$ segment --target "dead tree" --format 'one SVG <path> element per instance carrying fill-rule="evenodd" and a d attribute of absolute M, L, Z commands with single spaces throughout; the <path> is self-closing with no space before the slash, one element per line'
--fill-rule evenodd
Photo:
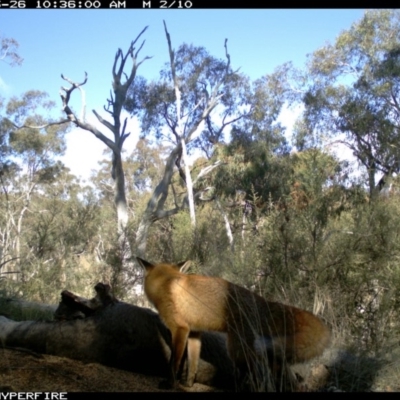
<path fill-rule="evenodd" d="M 112 70 L 113 79 L 112 88 L 107 106 L 104 106 L 105 111 L 111 116 L 112 122 L 109 121 L 100 116 L 94 109 L 93 112 L 100 123 L 113 134 L 113 140 L 109 138 L 100 130 L 92 124 L 86 121 L 86 106 L 84 92 L 82 87 L 87 81 L 87 73 L 85 73 L 85 80 L 81 83 L 75 83 L 61 74 L 62 78 L 70 84 L 69 88 L 62 87 L 61 96 L 64 111 L 68 119 L 78 127 L 90 132 L 97 138 L 103 142 L 112 152 L 112 166 L 111 175 L 114 182 L 115 206 L 116 206 L 118 227 L 118 238 L 121 254 L 122 276 L 116 276 L 118 283 L 129 282 L 127 271 L 134 271 L 134 266 L 131 260 L 132 253 L 129 242 L 126 235 L 126 229 L 129 217 L 125 189 L 125 180 L 122 159 L 122 150 L 125 140 L 129 137 L 130 133 L 126 132 L 127 122 L 127 117 L 121 123 L 121 112 L 126 99 L 126 95 L 129 88 L 134 80 L 139 67 L 149 56 L 138 62 L 138 55 L 144 44 L 144 40 L 136 51 L 135 46 L 140 37 L 145 32 L 146 26 L 131 44 L 125 55 L 120 48 L 116 53 Z M 79 117 L 70 109 L 69 102 L 71 95 L 75 89 L 79 89 L 82 97 L 82 103 L 81 116 Z M 124 72 L 125 66 L 129 56 L 132 60 L 132 65 L 129 76 Z M 126 82 L 122 83 L 123 74 Z"/>

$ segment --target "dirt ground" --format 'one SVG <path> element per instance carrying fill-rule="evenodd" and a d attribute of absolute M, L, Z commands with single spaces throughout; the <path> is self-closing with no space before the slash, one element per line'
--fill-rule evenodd
<path fill-rule="evenodd" d="M 0 347 L 0 392 L 166 392 L 157 388 L 162 378 L 139 374 L 125 371 L 95 363 L 86 364 L 79 361 L 56 356 L 39 354 L 23 349 L 12 349 Z M 326 359 L 332 359 L 332 354 L 326 354 L 322 360 L 299 370 L 300 374 L 306 378 L 304 382 L 307 392 L 353 392 L 353 390 L 371 392 L 386 392 L 400 391 L 400 385 L 398 385 L 398 372 L 386 373 L 376 375 L 377 367 L 373 365 L 371 360 L 357 361 L 358 367 L 352 364 L 350 360 L 343 359 L 335 368 L 324 366 Z M 181 392 L 220 392 L 221 390 L 197 383 L 191 388 L 181 387 L 174 391 Z M 397 374 L 397 379 L 393 379 L 393 374 Z M 396 366 L 391 365 L 390 371 Z M 331 351 L 336 354 L 336 349 Z"/>
<path fill-rule="evenodd" d="M 164 392 L 157 388 L 162 378 L 149 376 L 125 371 L 95 363 L 86 364 L 80 361 L 49 355 L 38 354 L 24 349 L 18 349 L 0 348 L 0 392 L 136 392 Z M 326 380 L 326 368 L 321 364 L 316 364 L 309 372 L 306 391 L 321 391 L 321 380 Z M 173 391 L 182 392 L 218 392 L 222 391 L 196 382 L 192 388 L 181 387 Z"/>
<path fill-rule="evenodd" d="M 142 375 L 104 366 L 96 363 L 85 364 L 79 361 L 55 356 L 38 354 L 29 352 L 0 348 L 0 392 L 10 391 L 15 392 L 162 392 L 157 388 L 162 378 Z M 176 391 L 208 392 L 217 390 L 197 383 L 191 388 L 182 388 Z"/>

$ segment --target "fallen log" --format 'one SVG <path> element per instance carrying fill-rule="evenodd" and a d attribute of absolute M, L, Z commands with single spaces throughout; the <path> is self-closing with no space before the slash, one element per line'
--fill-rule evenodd
<path fill-rule="evenodd" d="M 22 315 L 31 315 L 35 317 L 45 315 L 49 316 L 53 314 L 57 308 L 57 305 L 50 305 L 37 302 L 33 302 L 27 301 L 21 299 L 13 298 L 0 298 L 0 315 L 7 315 L 12 309 L 12 311 Z"/>
<path fill-rule="evenodd" d="M 95 362 L 109 366 L 144 374 L 167 377 L 169 372 L 169 361 L 171 353 L 171 336 L 169 331 L 161 321 L 157 313 L 149 309 L 139 307 L 119 301 L 112 296 L 108 285 L 99 284 L 95 286 L 97 296 L 92 299 L 85 299 L 66 291 L 62 292 L 62 301 L 55 313 L 56 321 L 30 321 L 16 322 L 0 315 L 0 342 L 3 346 L 27 348 L 38 353 L 55 355 L 80 360 L 88 363 Z M 202 350 L 196 382 L 223 388 L 233 387 L 233 365 L 228 355 L 224 335 L 215 333 L 205 333 L 202 338 Z M 77 311 L 83 314 L 83 318 L 71 320 Z"/>

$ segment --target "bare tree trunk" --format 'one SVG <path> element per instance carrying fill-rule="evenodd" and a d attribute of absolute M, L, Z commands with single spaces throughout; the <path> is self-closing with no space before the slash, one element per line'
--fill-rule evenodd
<path fill-rule="evenodd" d="M 122 164 L 121 153 L 116 153 L 118 154 L 113 153 L 113 163 L 112 174 L 114 179 L 115 203 L 117 215 L 117 230 L 121 261 L 121 270 L 116 273 L 113 281 L 120 287 L 129 282 L 132 281 L 132 276 L 129 276 L 133 273 L 133 282 L 140 278 L 141 274 L 132 260 L 132 252 L 129 240 L 127 234 L 127 227 L 129 219 L 129 214 L 125 191 L 125 179 Z"/>
<path fill-rule="evenodd" d="M 129 218 L 127 202 L 125 192 L 125 179 L 122 164 L 121 154 L 115 154 L 114 152 L 113 156 L 115 167 L 113 165 L 113 170 L 115 170 L 115 179 L 114 177 L 115 185 L 115 202 L 117 214 L 118 230 L 118 235 L 120 236 L 124 234 L 126 229 Z"/>
<path fill-rule="evenodd" d="M 6 209 L 5 218 L 6 218 L 4 226 L 0 233 L 1 240 L 0 245 L 0 274 L 6 275 L 10 278 L 15 281 L 18 279 L 18 273 L 20 272 L 15 269 L 17 263 L 10 263 L 10 261 L 17 260 L 19 258 L 13 256 L 14 252 L 13 249 L 15 246 L 15 240 L 16 239 L 12 240 L 12 230 L 15 225 L 14 217 L 12 213 L 8 196 L 6 191 Z"/>
<path fill-rule="evenodd" d="M 30 202 L 31 198 L 31 194 L 36 184 L 32 183 L 28 188 L 25 194 L 24 204 L 22 209 L 20 212 L 16 228 L 17 232 L 16 237 L 16 243 L 15 247 L 16 253 L 16 257 L 19 261 L 18 262 L 21 272 L 19 276 L 19 281 L 24 282 L 26 278 L 24 271 L 23 266 L 20 262 L 21 258 L 21 243 L 22 225 L 23 219 L 25 214 L 28 209 Z"/>
<path fill-rule="evenodd" d="M 148 203 L 138 228 L 136 238 L 136 252 L 139 257 L 144 257 L 146 249 L 148 232 L 152 223 L 158 220 L 177 213 L 181 208 L 177 206 L 175 208 L 168 211 L 164 211 L 164 205 L 168 195 L 169 187 L 173 174 L 175 162 L 181 151 L 181 146 L 177 145 L 171 152 L 167 160 L 163 176 L 154 191 Z"/>
<path fill-rule="evenodd" d="M 189 207 L 191 223 L 193 228 L 195 228 L 196 224 L 195 209 L 194 202 L 193 187 L 191 175 L 188 163 L 188 158 L 186 145 L 185 141 L 182 136 L 181 140 L 182 152 L 182 158 L 184 163 L 187 193 Z"/>
<path fill-rule="evenodd" d="M 190 215 L 192 227 L 195 228 L 196 224 L 193 190 L 192 180 L 188 163 L 188 158 L 186 145 L 186 141 L 182 125 L 181 110 L 181 92 L 179 88 L 179 83 L 176 74 L 174 52 L 172 48 L 171 40 L 164 20 L 164 26 L 168 44 L 170 58 L 171 70 L 173 81 L 175 94 L 176 112 L 176 126 L 174 132 L 173 132 L 177 140 L 181 147 L 183 163 L 184 163 L 185 177 Z"/>
<path fill-rule="evenodd" d="M 170 59 L 171 72 L 175 95 L 176 116 L 176 120 L 170 127 L 175 138 L 176 142 L 180 144 L 182 153 L 182 158 L 184 165 L 185 177 L 185 181 L 187 192 L 187 199 L 189 207 L 192 227 L 195 228 L 196 224 L 194 196 L 193 189 L 193 185 L 188 162 L 187 146 L 193 139 L 200 130 L 203 124 L 217 105 L 223 94 L 219 92 L 219 89 L 229 74 L 230 64 L 230 57 L 227 51 L 227 45 L 225 40 L 225 46 L 227 62 L 224 76 L 220 80 L 215 83 L 211 93 L 206 93 L 202 99 L 194 107 L 195 110 L 202 102 L 204 106 L 201 116 L 190 126 L 186 126 L 182 120 L 183 114 L 182 110 L 181 97 L 180 82 L 176 72 L 175 58 L 175 54 L 172 48 L 170 35 L 167 29 L 165 21 L 164 22 L 165 33 L 167 40 Z"/>
<path fill-rule="evenodd" d="M 181 146 L 178 144 L 171 152 L 166 162 L 164 173 L 162 178 L 154 190 L 141 220 L 137 231 L 135 244 L 136 252 L 139 257 L 145 257 L 148 232 L 153 222 L 173 215 L 184 208 L 185 204 L 187 204 L 187 196 L 179 206 L 176 198 L 175 200 L 175 207 L 169 210 L 164 210 L 164 206 L 168 195 L 169 189 L 174 171 L 175 162 L 179 158 L 181 151 Z M 193 183 L 194 186 L 209 173 L 222 164 L 219 160 L 213 164 L 204 168 L 200 171 L 196 179 Z M 206 199 L 202 199 L 197 193 L 196 198 L 205 201 L 210 201 L 214 198 Z"/>
<path fill-rule="evenodd" d="M 230 226 L 229 220 L 227 214 L 222 207 L 219 201 L 219 199 L 215 199 L 217 206 L 223 217 L 225 225 L 226 232 L 229 242 L 231 251 L 234 252 L 234 240 L 232 232 Z"/>

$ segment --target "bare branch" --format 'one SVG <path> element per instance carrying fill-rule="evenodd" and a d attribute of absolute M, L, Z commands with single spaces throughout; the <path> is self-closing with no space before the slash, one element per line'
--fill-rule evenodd
<path fill-rule="evenodd" d="M 224 220 L 225 226 L 226 231 L 230 246 L 232 253 L 234 250 L 234 240 L 229 221 L 227 214 L 223 208 L 218 198 L 215 199 L 217 207 L 222 215 Z"/>
<path fill-rule="evenodd" d="M 147 30 L 148 26 L 146 26 L 139 34 L 134 41 L 132 41 L 130 46 L 124 57 L 122 50 L 118 49 L 115 57 L 112 71 L 114 80 L 113 85 L 121 85 L 121 78 L 126 61 L 130 54 L 133 60 L 133 65 L 132 70 L 130 75 L 127 79 L 124 85 L 127 89 L 131 84 L 135 76 L 137 69 L 143 62 L 152 57 L 146 57 L 138 64 L 136 63 L 138 54 L 144 45 L 145 41 L 143 41 L 137 52 L 134 55 L 134 46 L 142 34 Z M 121 58 L 120 67 L 119 65 L 118 73 L 116 72 L 117 64 L 120 57 Z"/>
<path fill-rule="evenodd" d="M 139 39 L 142 34 L 147 30 L 148 26 L 146 26 L 138 35 L 134 41 L 132 42 L 132 46 L 134 46 Z M 135 58 L 143 46 L 144 43 L 144 41 L 135 55 Z"/>
<path fill-rule="evenodd" d="M 10 123 L 17 129 L 21 129 L 25 128 L 32 129 L 42 129 L 52 126 L 61 125 L 70 122 L 70 120 L 69 119 L 65 119 L 58 121 L 48 123 L 43 125 L 37 126 L 26 125 L 26 124 L 20 126 L 16 124 L 7 118 L 5 118 L 3 119 Z"/>
<path fill-rule="evenodd" d="M 62 79 L 65 80 L 72 85 L 72 88 L 70 89 L 71 93 L 74 89 L 87 83 L 88 75 L 86 71 L 85 73 L 85 77 L 83 82 L 78 84 L 74 82 L 68 78 L 61 74 Z"/>
<path fill-rule="evenodd" d="M 143 60 L 136 64 L 136 69 L 145 61 L 153 58 L 151 57 L 153 56 L 146 56 Z"/>
<path fill-rule="evenodd" d="M 188 112 L 187 114 L 184 114 L 185 119 L 187 117 L 191 114 L 193 114 L 196 109 L 199 108 L 204 99 L 203 97 L 202 99 L 200 99 L 196 105 L 189 111 Z M 206 93 L 207 95 L 205 95 L 207 101 L 208 98 L 208 93 Z M 186 127 L 186 122 L 185 125 Z"/>
<path fill-rule="evenodd" d="M 85 93 L 81 86 L 85 84 L 86 84 L 88 76 L 87 77 L 87 72 L 85 72 L 85 78 L 83 82 L 79 84 L 77 84 L 73 82 L 68 78 L 67 78 L 63 76 L 65 75 L 61 74 L 62 79 L 66 80 L 67 82 L 71 84 L 71 88 L 66 90 L 63 86 L 62 88 L 67 94 L 67 104 L 69 101 L 69 99 L 71 92 L 77 88 L 80 90 L 81 94 L 82 101 L 81 118 L 84 121 L 86 118 L 86 106 Z"/>
<path fill-rule="evenodd" d="M 213 101 L 216 102 L 221 98 L 223 94 L 218 95 L 218 91 L 220 86 L 225 82 L 227 75 L 228 77 L 230 66 L 230 56 L 228 52 L 227 45 L 228 38 L 227 40 L 226 38 L 224 44 L 226 57 L 227 59 L 227 63 L 225 69 L 225 73 L 221 80 L 216 84 L 211 94 L 211 98 L 215 100 L 211 100 L 211 104 Z M 212 107 L 213 108 L 214 108 L 216 104 Z"/>
<path fill-rule="evenodd" d="M 62 79 L 66 81 L 71 84 L 71 87 L 68 89 L 64 87 L 61 88 L 62 90 L 60 94 L 63 104 L 63 109 L 66 113 L 70 121 L 75 122 L 77 119 L 75 115 L 69 107 L 68 104 L 72 93 L 77 87 L 81 91 L 82 103 L 82 108 L 81 112 L 82 120 L 85 120 L 85 113 L 86 108 L 84 92 L 81 88 L 82 85 L 86 84 L 88 76 L 86 71 L 85 76 L 83 83 L 76 83 L 67 78 L 62 74 L 61 75 Z M 64 90 L 65 96 L 62 92 Z"/>
<path fill-rule="evenodd" d="M 231 60 L 230 61 L 230 56 L 228 52 L 227 45 L 228 40 L 226 37 L 224 44 L 225 51 L 226 57 L 228 61 L 227 63 L 226 72 L 228 72 Z"/>
<path fill-rule="evenodd" d="M 108 121 L 104 119 L 94 110 L 91 111 L 95 114 L 95 115 L 99 121 L 100 122 L 109 129 L 113 132 L 114 130 L 114 126 Z"/>
<path fill-rule="evenodd" d="M 123 144 L 125 141 L 130 135 L 130 133 L 125 133 L 126 128 L 127 124 L 127 118 L 125 118 L 121 134 L 121 139 L 119 145 L 119 147 L 122 151 Z"/>
<path fill-rule="evenodd" d="M 207 187 L 196 192 L 195 196 L 196 200 L 200 200 L 203 202 L 209 202 L 215 199 L 216 197 L 214 192 L 213 194 L 213 191 L 214 187 L 210 186 Z M 204 195 L 206 193 L 210 192 L 211 190 L 211 194 L 210 196 L 206 198 Z"/>
<path fill-rule="evenodd" d="M 225 51 L 227 59 L 224 76 L 216 84 L 212 91 L 211 95 L 210 97 L 208 93 L 205 89 L 205 94 L 207 101 L 207 105 L 204 109 L 201 116 L 198 119 L 193 125 L 186 137 L 186 143 L 190 142 L 195 134 L 198 130 L 201 123 L 209 116 L 213 109 L 217 106 L 219 101 L 222 97 L 224 93 L 218 93 L 219 88 L 225 81 L 229 73 L 230 65 L 230 56 L 227 49 L 227 38 L 225 41 Z"/>
<path fill-rule="evenodd" d="M 181 127 L 181 93 L 179 87 L 179 83 L 176 74 L 175 62 L 174 57 L 174 52 L 172 49 L 171 38 L 166 26 L 165 19 L 163 22 L 167 39 L 170 59 L 171 71 L 176 99 L 176 109 L 177 119 L 178 133 L 181 139 L 183 137 L 183 133 Z"/>
<path fill-rule="evenodd" d="M 219 160 L 214 163 L 213 164 L 202 169 L 196 178 L 193 182 L 193 186 L 199 182 L 202 178 L 208 174 L 213 170 L 219 166 L 224 164 L 226 164 Z M 211 197 L 205 198 L 203 194 L 213 189 L 213 187 L 209 186 L 205 188 L 197 191 L 196 192 L 193 199 L 198 200 L 200 200 L 204 202 L 207 201 L 211 201 L 216 197 L 213 195 L 209 196 Z M 182 202 L 182 207 L 183 209 L 183 205 L 188 204 L 188 198 L 187 193 Z"/>
<path fill-rule="evenodd" d="M 68 104 L 71 94 L 74 90 L 87 82 L 87 74 L 85 71 L 85 78 L 83 83 L 78 84 L 65 77 L 61 75 L 62 78 L 71 84 L 71 86 L 69 89 L 62 87 L 62 90 L 66 93 L 64 94 L 61 90 L 60 95 L 62 100 L 63 106 L 63 110 L 66 114 L 69 121 L 73 122 L 76 126 L 89 131 L 93 133 L 96 137 L 108 146 L 112 151 L 118 152 L 118 149 L 114 143 L 97 129 L 97 128 L 81 119 L 77 118 L 73 111 L 71 109 Z"/>
<path fill-rule="evenodd" d="M 168 195 L 168 191 L 174 171 L 174 167 L 175 161 L 181 151 L 181 143 L 178 144 L 171 152 L 168 158 L 167 158 L 163 176 L 162 178 L 154 190 L 145 210 L 137 231 L 136 242 L 137 253 L 144 254 L 146 246 L 147 237 L 149 229 L 152 223 L 158 219 L 177 213 L 180 208 L 176 206 L 174 210 L 164 211 L 164 205 Z"/>
<path fill-rule="evenodd" d="M 112 69 L 114 81 L 117 79 L 118 75 L 116 72 L 116 68 L 118 59 L 122 56 L 122 50 L 119 48 L 116 53 L 113 66 L 113 69 Z"/>
<path fill-rule="evenodd" d="M 168 195 L 168 187 L 171 181 L 173 172 L 173 166 L 177 157 L 181 151 L 181 146 L 182 145 L 178 144 L 167 159 L 163 178 L 157 186 L 153 194 L 158 198 L 157 211 L 163 209 L 166 200 Z"/>
<path fill-rule="evenodd" d="M 395 94 L 393 91 L 393 86 L 391 89 L 391 96 L 395 107 L 398 112 L 400 111 L 400 107 Z"/>
<path fill-rule="evenodd" d="M 143 40 L 143 41 L 136 53 L 135 52 L 134 56 L 136 59 L 138 55 L 145 43 L 145 40 Z M 149 26 L 146 26 L 135 40 L 133 43 L 134 45 L 139 38 L 145 31 L 148 27 Z"/>
<path fill-rule="evenodd" d="M 214 163 L 213 164 L 202 169 L 194 181 L 193 184 L 194 185 L 202 178 L 213 170 L 219 166 L 223 164 L 223 162 L 219 160 Z"/>
<path fill-rule="evenodd" d="M 177 214 L 181 209 L 182 211 L 182 207 L 176 207 L 176 208 L 169 210 L 157 210 L 156 214 L 154 215 L 153 220 L 154 222 L 161 219 Z"/>
<path fill-rule="evenodd" d="M 129 133 L 125 135 L 125 132 L 127 124 L 127 116 L 124 120 L 123 126 L 121 134 L 121 137 L 128 136 L 129 136 Z"/>
<path fill-rule="evenodd" d="M 218 102 L 212 102 L 212 104 L 211 104 L 203 110 L 202 114 L 193 125 L 191 129 L 189 131 L 186 137 L 186 143 L 188 143 L 192 140 L 193 136 L 197 136 L 195 134 L 198 130 L 201 124 L 207 117 L 216 106 Z"/>

